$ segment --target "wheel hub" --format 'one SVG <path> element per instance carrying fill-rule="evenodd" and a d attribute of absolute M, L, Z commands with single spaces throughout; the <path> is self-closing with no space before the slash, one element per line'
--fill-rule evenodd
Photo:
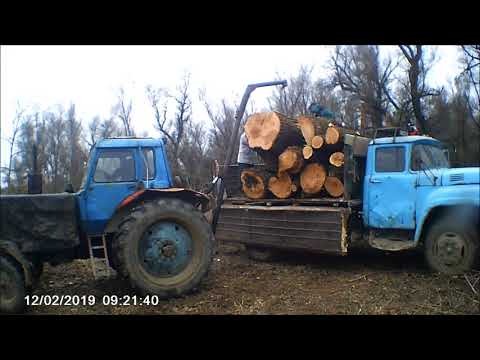
<path fill-rule="evenodd" d="M 189 232 L 181 225 L 177 223 L 169 221 L 162 221 L 150 227 L 143 236 L 139 244 L 139 251 L 140 261 L 145 271 L 154 276 L 172 276 L 178 274 L 186 268 L 190 262 L 192 257 L 193 242 Z"/>
<path fill-rule="evenodd" d="M 453 233 L 444 233 L 439 237 L 435 251 L 439 259 L 446 265 L 450 266 L 454 265 L 458 265 L 464 259 L 465 249 L 466 244 L 464 239 L 459 234 Z"/>

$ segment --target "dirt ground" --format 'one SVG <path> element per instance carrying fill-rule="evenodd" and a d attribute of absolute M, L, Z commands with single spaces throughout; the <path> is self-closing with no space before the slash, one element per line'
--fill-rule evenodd
<path fill-rule="evenodd" d="M 155 306 L 106 306 L 101 304 L 103 295 L 135 295 L 126 282 L 116 278 L 94 281 L 88 261 L 79 261 L 55 267 L 46 266 L 41 282 L 34 295 L 96 295 L 96 306 L 30 306 L 26 314 L 215 314 L 480 314 L 480 298 L 475 295 L 464 276 L 448 276 L 430 273 L 424 264 L 421 254 L 413 253 L 357 253 L 344 257 L 291 253 L 281 255 L 277 260 L 267 263 L 254 261 L 248 258 L 243 247 L 222 245 L 214 260 L 211 272 L 198 291 L 186 297 L 161 302 Z"/>

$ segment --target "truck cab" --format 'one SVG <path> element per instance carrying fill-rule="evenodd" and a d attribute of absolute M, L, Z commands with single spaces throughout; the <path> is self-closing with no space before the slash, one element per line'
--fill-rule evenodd
<path fill-rule="evenodd" d="M 368 240 L 372 247 L 385 250 L 400 250 L 424 246 L 425 254 L 429 263 L 434 269 L 444 272 L 458 272 L 472 267 L 478 260 L 478 217 L 480 202 L 480 168 L 450 168 L 447 148 L 439 141 L 426 136 L 400 136 L 375 139 L 370 142 L 367 153 L 365 176 L 363 186 L 363 224 L 368 230 Z"/>

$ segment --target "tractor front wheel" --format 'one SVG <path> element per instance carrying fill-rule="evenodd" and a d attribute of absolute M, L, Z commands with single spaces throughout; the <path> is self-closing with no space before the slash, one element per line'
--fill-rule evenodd
<path fill-rule="evenodd" d="M 213 257 L 214 239 L 210 226 L 200 212 L 188 203 L 175 199 L 163 199 L 145 203 L 134 209 L 122 222 L 114 243 L 114 254 L 117 259 L 118 269 L 121 275 L 129 278 L 132 284 L 142 295 L 151 294 L 156 295 L 161 298 L 177 297 L 190 292 L 195 289 L 207 274 Z"/>

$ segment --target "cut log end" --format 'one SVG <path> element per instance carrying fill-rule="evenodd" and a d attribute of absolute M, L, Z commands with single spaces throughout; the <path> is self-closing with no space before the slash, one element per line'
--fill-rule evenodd
<path fill-rule="evenodd" d="M 322 136 L 318 135 L 317 135 L 312 138 L 312 142 L 311 144 L 313 149 L 318 149 L 322 147 L 324 143 L 324 140 Z"/>
<path fill-rule="evenodd" d="M 326 177 L 326 172 L 325 168 L 321 165 L 317 163 L 313 163 L 306 166 L 302 172 L 300 178 L 300 183 L 303 190 L 306 194 L 315 194 L 319 192 L 324 184 Z"/>
<path fill-rule="evenodd" d="M 325 189 L 331 196 L 335 197 L 339 197 L 343 195 L 344 191 L 344 186 L 341 180 L 336 177 L 329 177 L 331 176 L 327 177 L 324 184 L 325 188 Z"/>
<path fill-rule="evenodd" d="M 299 147 L 289 147 L 278 157 L 278 172 L 279 174 L 283 172 L 287 171 L 293 174 L 299 173 L 303 165 L 303 159 L 302 152 Z"/>
<path fill-rule="evenodd" d="M 341 131 L 339 128 L 332 126 L 331 126 L 326 130 L 325 137 L 325 142 L 330 145 L 337 144 L 341 139 Z"/>
<path fill-rule="evenodd" d="M 253 114 L 249 117 L 244 127 L 245 132 L 250 148 L 260 148 L 264 150 L 269 150 L 273 145 L 280 131 L 281 122 L 278 116 L 275 112 L 265 112 Z"/>
<path fill-rule="evenodd" d="M 277 177 L 270 177 L 268 184 L 268 189 L 278 198 L 284 199 L 291 196 L 292 192 L 296 191 L 296 187 L 293 183 L 288 173 L 284 172 Z M 292 189 L 295 187 L 295 190 Z"/>
<path fill-rule="evenodd" d="M 242 189 L 245 194 L 248 198 L 255 199 L 260 199 L 265 197 L 266 193 L 266 185 L 265 181 L 266 181 L 265 177 L 253 170 L 244 170 L 241 174 Z"/>
<path fill-rule="evenodd" d="M 331 155 L 329 159 L 329 163 L 336 167 L 340 167 L 344 165 L 344 154 L 341 152 L 336 152 L 332 154 Z"/>
<path fill-rule="evenodd" d="M 304 159 L 310 159 L 312 157 L 313 153 L 313 148 L 309 145 L 305 145 L 302 151 Z"/>
<path fill-rule="evenodd" d="M 315 135 L 315 129 L 313 121 L 309 118 L 305 116 L 300 116 L 297 120 L 297 124 L 300 129 L 303 136 L 307 145 L 311 145 L 312 140 Z"/>

